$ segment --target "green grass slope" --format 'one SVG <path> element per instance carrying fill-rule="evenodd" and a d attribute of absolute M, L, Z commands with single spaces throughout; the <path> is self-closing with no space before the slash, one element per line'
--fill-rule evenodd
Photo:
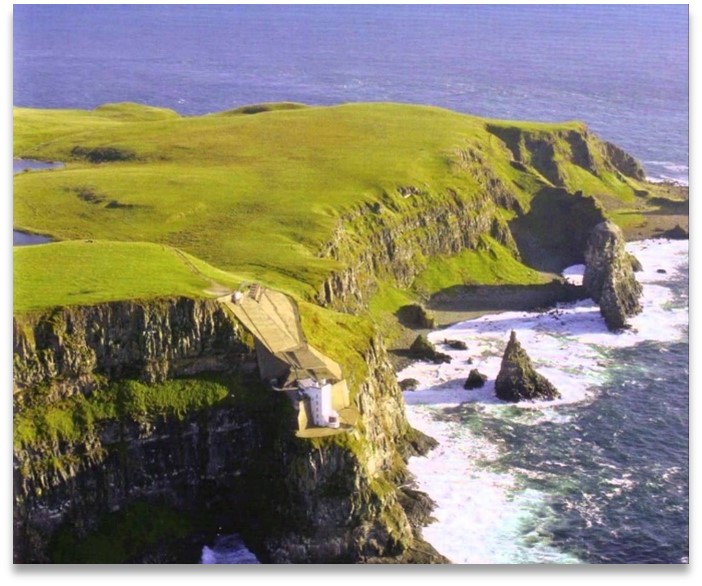
<path fill-rule="evenodd" d="M 214 268 L 199 260 L 166 246 L 149 243 L 129 243 L 102 241 L 68 241 L 59 243 L 14 248 L 14 309 L 19 312 L 41 309 L 52 306 L 87 305 L 100 302 L 130 299 L 145 299 L 162 296 L 179 295 L 194 297 L 207 297 L 207 291 L 218 285 L 235 288 L 242 282 L 234 276 Z"/>

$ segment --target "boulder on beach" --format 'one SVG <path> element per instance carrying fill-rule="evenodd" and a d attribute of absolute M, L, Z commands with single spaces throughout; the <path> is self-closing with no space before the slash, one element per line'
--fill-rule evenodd
<path fill-rule="evenodd" d="M 467 378 L 464 384 L 464 389 L 469 390 L 478 388 L 483 387 L 488 378 L 487 375 L 481 373 L 476 369 L 471 369 Z"/>
<path fill-rule="evenodd" d="M 600 311 L 608 328 L 613 331 L 628 327 L 626 319 L 641 312 L 640 298 L 642 294 L 642 287 L 634 275 L 634 269 L 637 262 L 625 249 L 625 241 L 621 229 L 612 222 L 607 221 L 599 224 L 592 230 L 585 253 L 586 265 L 583 281 L 583 285 L 590 296 L 600 307 Z"/>
<path fill-rule="evenodd" d="M 514 402 L 525 400 L 545 399 L 549 400 L 560 398 L 560 394 L 553 384 L 542 375 L 536 372 L 527 353 L 516 338 L 516 333 L 512 331 L 502 359 L 501 367 L 495 383 L 495 391 L 498 398 L 505 401 Z"/>
<path fill-rule="evenodd" d="M 437 364 L 444 363 L 448 363 L 451 361 L 451 357 L 446 354 L 437 351 L 432 343 L 423 335 L 420 333 L 409 348 L 411 354 L 414 358 L 431 361 Z"/>
<path fill-rule="evenodd" d="M 442 342 L 449 347 L 456 350 L 467 350 L 467 344 L 460 340 L 446 339 Z"/>

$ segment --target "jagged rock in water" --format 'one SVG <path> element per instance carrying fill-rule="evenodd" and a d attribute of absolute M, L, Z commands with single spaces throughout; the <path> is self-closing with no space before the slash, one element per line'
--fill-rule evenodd
<path fill-rule="evenodd" d="M 420 334 L 417 337 L 412 344 L 409 349 L 412 356 L 419 359 L 428 360 L 437 364 L 444 363 L 448 363 L 451 361 L 451 357 L 446 354 L 437 351 L 432 343 L 425 336 Z"/>
<path fill-rule="evenodd" d="M 453 340 L 445 339 L 443 343 L 453 349 L 458 350 L 467 350 L 467 346 L 465 342 L 458 340 Z"/>
<path fill-rule="evenodd" d="M 476 369 L 471 369 L 467 378 L 464 384 L 464 389 L 470 390 L 482 387 L 485 383 L 488 377 L 480 372 Z"/>
<path fill-rule="evenodd" d="M 607 221 L 597 225 L 591 232 L 585 255 L 586 267 L 583 279 L 583 285 L 592 299 L 600 305 L 600 311 L 604 318 L 607 326 L 612 331 L 627 327 L 626 319 L 641 312 L 640 300 L 642 288 L 635 278 L 632 257 L 625 249 L 625 241 L 620 228 L 611 222 Z"/>
<path fill-rule="evenodd" d="M 437 520 L 432 516 L 432 512 L 436 507 L 436 503 L 425 493 L 408 487 L 404 487 L 397 491 L 398 500 L 400 504 L 406 512 L 413 525 L 418 527 L 425 526 Z"/>
<path fill-rule="evenodd" d="M 560 397 L 558 390 L 542 375 L 536 372 L 532 365 L 529 357 L 516 338 L 516 334 L 513 330 L 503 356 L 500 370 L 496 379 L 495 386 L 496 396 L 503 401 L 516 402 L 522 400 L 547 399 L 555 399 Z"/>
<path fill-rule="evenodd" d="M 403 444 L 400 446 L 402 457 L 406 459 L 410 457 L 425 456 L 439 445 L 438 441 L 432 437 L 412 427 L 411 430 L 405 435 Z"/>

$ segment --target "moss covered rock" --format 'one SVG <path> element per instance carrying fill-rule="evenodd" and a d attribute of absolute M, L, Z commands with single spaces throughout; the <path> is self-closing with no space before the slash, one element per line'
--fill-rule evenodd
<path fill-rule="evenodd" d="M 436 350 L 433 344 L 428 340 L 426 336 L 419 334 L 410 347 L 410 353 L 414 358 L 431 361 L 437 364 L 451 362 L 451 357 Z"/>

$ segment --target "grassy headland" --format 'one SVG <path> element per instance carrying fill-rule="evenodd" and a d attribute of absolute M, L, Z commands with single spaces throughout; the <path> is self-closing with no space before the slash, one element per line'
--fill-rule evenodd
<path fill-rule="evenodd" d="M 134 104 L 109 104 L 91 111 L 14 109 L 14 156 L 66 162 L 63 169 L 19 174 L 14 180 L 14 227 L 48 235 L 61 242 L 15 250 L 15 310 L 174 294 L 201 295 L 213 283 L 232 288 L 244 280 L 258 280 L 302 298 L 312 298 L 330 272 L 344 267 L 321 252 L 346 214 L 382 205 L 383 222 L 391 223 L 419 206 L 441 206 L 448 193 L 466 203 L 474 199 L 492 182 L 506 187 L 525 213 L 541 187 L 555 184 L 595 196 L 621 216 L 643 202 L 641 182 L 620 173 L 608 163 L 605 146 L 578 122 L 555 124 L 490 121 L 437 108 L 392 104 L 351 104 L 333 107 L 311 107 L 286 103 L 247 107 L 199 117 L 182 117 L 173 111 Z M 516 254 L 493 245 L 459 255 L 426 259 L 424 271 L 417 277 L 415 294 L 426 294 L 458 283 L 541 282 L 542 276 L 521 264 Z M 499 208 L 508 220 L 515 211 Z"/>

